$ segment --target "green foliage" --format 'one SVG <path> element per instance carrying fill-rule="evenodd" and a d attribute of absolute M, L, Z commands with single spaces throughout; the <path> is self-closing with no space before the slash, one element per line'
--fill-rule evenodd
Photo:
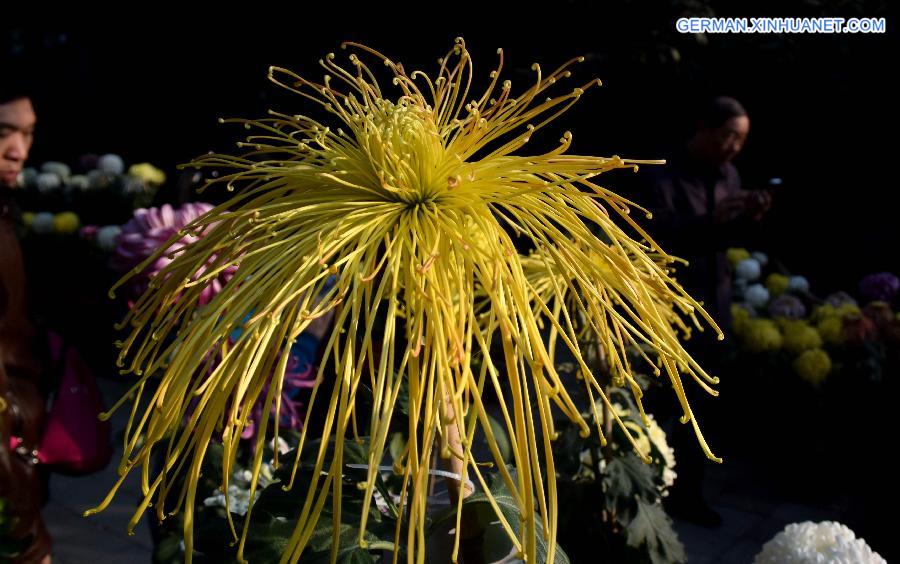
<path fill-rule="evenodd" d="M 498 517 L 486 494 L 482 492 L 476 492 L 463 500 L 463 517 L 466 521 L 468 528 L 483 530 L 484 542 L 483 551 L 485 560 L 491 562 L 499 560 L 510 554 L 513 546 L 497 521 Z M 522 525 L 521 514 L 515 502 L 498 473 L 492 473 L 487 476 L 488 487 L 503 517 L 510 525 L 517 535 Z M 449 522 L 455 525 L 456 507 L 452 505 L 434 517 L 429 524 L 429 537 L 438 534 Z M 536 515 L 537 533 L 537 545 L 536 564 L 546 564 L 549 550 L 542 520 Z M 557 545 L 553 564 L 569 564 L 570 560 L 563 549 Z M 516 475 L 514 467 L 509 466 L 509 471 L 514 480 Z"/>
<path fill-rule="evenodd" d="M 647 554 L 653 564 L 668 564 L 674 562 L 686 562 L 686 555 L 683 546 L 678 539 L 672 527 L 672 522 L 659 503 L 649 503 L 637 498 L 636 503 L 637 510 L 626 528 L 627 542 L 628 546 L 638 549 Z"/>
<path fill-rule="evenodd" d="M 620 506 L 622 502 L 630 506 L 630 500 L 635 498 L 644 499 L 654 499 L 658 496 L 652 468 L 648 465 L 643 463 L 638 457 L 629 452 L 623 456 L 613 459 L 609 462 L 603 475 L 603 482 L 604 488 L 607 493 L 607 506 L 612 510 Z"/>
<path fill-rule="evenodd" d="M 397 523 L 405 517 L 395 502 L 399 493 L 378 475 L 375 486 L 378 503 L 373 500 L 368 509 L 367 529 L 364 536 L 369 548 L 359 547 L 359 525 L 364 503 L 364 491 L 356 486 L 365 480 L 368 445 L 367 438 L 346 440 L 343 445 L 344 466 L 340 521 L 338 528 L 337 562 L 343 564 L 375 563 L 392 554 Z M 274 473 L 274 481 L 261 491 L 252 511 L 244 556 L 250 563 L 278 561 L 285 550 L 306 497 L 320 443 L 315 441 L 305 446 L 292 489 L 283 489 L 289 481 L 296 450 L 281 456 L 282 464 Z M 492 562 L 510 554 L 512 546 L 484 492 L 476 492 L 464 500 L 463 507 L 466 534 L 463 540 L 464 547 L 486 556 Z M 195 561 L 202 563 L 236 562 L 237 546 L 227 525 L 224 508 L 199 506 L 195 514 Z M 330 488 L 324 510 L 303 553 L 303 563 L 331 563 L 334 526 Z M 156 538 L 154 560 L 155 564 L 172 564 L 183 561 L 182 520 L 179 516 L 165 520 Z M 486 473 L 487 482 L 502 514 L 517 533 L 521 524 L 521 515 L 512 497 L 496 473 Z M 214 494 L 218 485 L 211 477 L 220 475 L 222 450 L 221 445 L 211 445 L 204 463 L 198 499 Z M 456 506 L 436 507 L 436 511 L 427 521 L 426 539 L 437 539 L 456 526 Z M 542 521 L 537 517 L 538 535 L 537 562 L 546 563 L 548 552 Z M 569 560 L 562 548 L 557 547 L 554 564 L 569 564 Z M 241 534 L 245 516 L 233 514 L 237 535 Z M 327 447 L 326 460 L 331 460 L 332 443 Z M 402 450 L 402 433 L 395 438 Z M 405 558 L 405 549 L 401 546 L 401 560 Z M 406 535 L 405 524 L 401 524 L 402 535 Z"/>
<path fill-rule="evenodd" d="M 565 545 L 575 561 L 654 564 L 686 561 L 685 552 L 660 501 L 666 486 L 664 480 L 665 458 L 656 443 L 649 441 L 652 464 L 646 464 L 636 455 L 625 433 L 617 425 L 608 431 L 608 445 L 602 447 L 596 432 L 586 438 L 580 436 L 578 428 L 569 424 L 560 424 L 559 436 L 554 446 L 554 456 L 559 476 L 559 505 L 567 510 L 560 513 L 559 542 Z M 640 424 L 636 405 L 631 400 L 630 393 L 611 386 L 608 390 L 609 399 L 622 408 L 622 418 L 632 424 Z M 640 378 L 642 388 L 650 384 L 646 378 Z"/>

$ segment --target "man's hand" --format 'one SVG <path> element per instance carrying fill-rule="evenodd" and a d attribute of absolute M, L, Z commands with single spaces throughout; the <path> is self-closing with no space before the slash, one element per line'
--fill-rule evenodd
<path fill-rule="evenodd" d="M 713 222 L 716 224 L 723 224 L 743 216 L 747 216 L 755 220 L 760 220 L 767 211 L 771 208 L 772 202 L 772 196 L 770 192 L 766 191 L 754 191 L 741 194 L 730 196 L 717 203 L 716 207 L 713 213 Z"/>
<path fill-rule="evenodd" d="M 771 209 L 773 197 L 771 192 L 767 191 L 756 191 L 748 194 L 748 206 L 746 212 L 751 218 L 758 221 L 763 217 L 763 215 Z"/>

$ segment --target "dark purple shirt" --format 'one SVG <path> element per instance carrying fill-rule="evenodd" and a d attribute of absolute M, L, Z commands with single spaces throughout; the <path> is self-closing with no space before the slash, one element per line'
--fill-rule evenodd
<path fill-rule="evenodd" d="M 668 160 L 666 165 L 650 168 L 646 193 L 637 195 L 637 203 L 644 205 L 654 214 L 648 225 L 648 231 L 667 253 L 688 260 L 689 266 L 677 265 L 675 277 L 696 300 L 703 302 L 704 307 L 723 329 L 730 327 L 731 276 L 724 250 L 732 246 L 746 246 L 751 221 L 739 218 L 720 224 L 713 223 L 713 212 L 716 205 L 728 197 L 745 194 L 741 187 L 740 176 L 731 162 L 717 168 L 711 168 L 695 161 L 682 152 Z"/>

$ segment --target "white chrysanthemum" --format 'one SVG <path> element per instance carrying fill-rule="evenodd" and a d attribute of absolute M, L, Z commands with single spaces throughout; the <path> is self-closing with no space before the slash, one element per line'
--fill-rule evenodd
<path fill-rule="evenodd" d="M 758 279 L 761 274 L 761 265 L 755 258 L 749 258 L 741 261 L 736 265 L 735 272 L 736 276 L 741 279 L 751 281 Z"/>
<path fill-rule="evenodd" d="M 113 251 L 116 247 L 120 233 L 121 235 L 121 227 L 117 225 L 108 225 L 102 227 L 97 231 L 96 242 L 98 247 L 105 251 Z"/>
<path fill-rule="evenodd" d="M 670 488 L 673 484 L 678 475 L 674 470 L 676 463 L 674 449 L 668 445 L 666 433 L 656 422 L 652 415 L 648 414 L 649 424 L 647 431 L 648 438 L 662 455 L 664 460 L 665 466 L 663 470 L 662 477 L 666 488 Z"/>
<path fill-rule="evenodd" d="M 39 173 L 37 177 L 36 182 L 38 190 L 42 193 L 50 193 L 60 188 L 62 184 L 60 177 L 56 173 L 50 172 Z"/>
<path fill-rule="evenodd" d="M 125 194 L 140 194 L 148 191 L 149 186 L 143 179 L 132 176 L 127 176 L 122 179 L 122 192 Z"/>
<path fill-rule="evenodd" d="M 581 464 L 576 474 L 572 477 L 573 481 L 578 482 L 584 481 L 589 482 L 593 482 L 596 478 L 594 470 L 594 462 L 591 449 L 585 449 L 580 453 L 579 458 Z M 601 465 L 603 462 L 601 459 Z"/>
<path fill-rule="evenodd" d="M 766 306 L 770 297 L 769 292 L 762 284 L 754 284 L 746 288 L 744 295 L 744 299 L 747 303 L 756 308 L 761 308 Z"/>
<path fill-rule="evenodd" d="M 217 491 L 211 496 L 204 499 L 203 504 L 208 507 L 227 507 L 230 512 L 239 515 L 246 515 L 250 504 L 250 487 L 253 473 L 246 469 L 233 472 L 232 480 L 227 489 L 227 496 L 221 491 Z M 257 488 L 253 496 L 254 503 L 258 498 L 262 490 L 273 482 L 274 470 L 270 464 L 262 463 Z"/>
<path fill-rule="evenodd" d="M 788 289 L 793 292 L 797 292 L 804 293 L 809 291 L 809 282 L 805 277 L 801 276 L 791 276 L 789 280 L 789 284 Z"/>
<path fill-rule="evenodd" d="M 221 492 L 217 492 L 212 496 L 204 499 L 204 505 L 208 507 L 218 506 L 223 507 L 228 507 L 229 511 L 238 515 L 244 515 L 248 512 L 250 498 L 249 489 L 245 489 L 232 483 L 228 488 L 227 505 L 226 504 L 226 496 Z M 254 502 L 261 492 L 256 491 L 254 497 Z"/>
<path fill-rule="evenodd" d="M 88 183 L 88 189 L 92 190 L 105 188 L 111 185 L 113 181 L 113 176 L 109 173 L 99 170 L 92 170 L 87 173 Z"/>
<path fill-rule="evenodd" d="M 579 459 L 582 464 L 590 466 L 593 465 L 593 458 L 592 453 L 590 449 L 584 449 L 579 455 Z"/>
<path fill-rule="evenodd" d="M 41 173 L 52 173 L 56 175 L 64 181 L 68 180 L 71 175 L 71 170 L 69 166 L 62 162 L 48 161 L 41 166 Z"/>
<path fill-rule="evenodd" d="M 671 487 L 677 477 L 674 467 L 676 463 L 674 449 L 668 445 L 666 433 L 657 423 L 651 414 L 647 414 L 648 426 L 644 426 L 638 421 L 633 419 L 631 410 L 618 403 L 613 403 L 614 411 L 623 421 L 626 428 L 631 432 L 637 446 L 641 452 L 651 452 L 651 443 L 662 455 L 664 464 L 662 475 L 664 486 L 661 490 L 663 496 L 667 495 L 666 489 Z M 575 478 L 583 476 L 589 471 L 592 477 L 593 460 L 590 448 L 579 453 L 582 466 Z M 603 407 L 599 399 L 595 403 L 598 415 L 602 421 Z M 604 469 L 604 461 L 600 460 L 600 470 Z"/>
<path fill-rule="evenodd" d="M 35 213 L 31 223 L 31 227 L 34 232 L 40 234 L 45 234 L 52 233 L 54 229 L 54 214 L 46 212 Z"/>
<path fill-rule="evenodd" d="M 113 175 L 119 175 L 123 174 L 125 167 L 123 159 L 119 156 L 114 154 L 106 154 L 99 158 L 98 163 L 98 170 Z"/>
<path fill-rule="evenodd" d="M 767 265 L 769 261 L 768 256 L 764 253 L 759 251 L 751 253 L 751 258 L 755 259 L 763 267 Z"/>
<path fill-rule="evenodd" d="M 87 190 L 90 186 L 90 182 L 89 178 L 85 175 L 72 175 L 69 180 L 69 186 L 74 189 L 81 191 Z"/>
<path fill-rule="evenodd" d="M 290 446 L 286 440 L 279 436 L 272 439 L 269 443 L 269 447 L 274 451 L 276 448 L 276 438 L 277 440 L 277 450 L 280 455 L 286 454 L 291 450 Z"/>
<path fill-rule="evenodd" d="M 863 539 L 856 538 L 854 532 L 844 525 L 836 522 L 828 521 L 818 523 L 808 522 L 790 524 L 766 544 L 754 560 L 755 564 L 886 564 L 886 560 L 872 550 Z"/>
<path fill-rule="evenodd" d="M 22 181 L 21 186 L 32 187 L 36 185 L 37 179 L 39 173 L 35 168 L 31 167 L 26 167 L 22 172 Z"/>

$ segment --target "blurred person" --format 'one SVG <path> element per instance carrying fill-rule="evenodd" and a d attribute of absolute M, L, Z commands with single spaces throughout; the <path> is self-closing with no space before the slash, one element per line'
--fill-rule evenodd
<path fill-rule="evenodd" d="M 50 563 L 51 539 L 41 516 L 41 506 L 45 497 L 45 485 L 38 468 L 35 450 L 41 437 L 45 412 L 45 399 L 41 389 L 43 370 L 35 348 L 35 330 L 28 316 L 25 273 L 21 248 L 15 230 L 15 208 L 12 196 L 32 145 L 36 120 L 31 94 L 26 84 L 18 83 L 15 73 L 0 72 L 0 498 L 5 499 L 7 516 L 16 522 L 10 534 L 14 540 L 30 539 L 29 545 L 13 562 Z"/>
<path fill-rule="evenodd" d="M 772 195 L 768 191 L 743 191 L 739 174 L 732 161 L 742 151 L 750 130 L 750 119 L 746 110 L 736 99 L 722 96 L 708 100 L 698 111 L 691 133 L 682 145 L 669 155 L 665 166 L 649 168 L 647 192 L 637 197 L 654 215 L 649 225 L 656 241 L 670 254 L 688 260 L 688 265 L 677 265 L 675 277 L 693 297 L 700 301 L 723 331 L 729 332 L 731 323 L 731 275 L 725 252 L 728 247 L 745 246 L 772 203 Z M 698 449 L 690 426 L 675 422 L 671 441 L 678 456 L 678 478 L 666 503 L 667 509 L 675 516 L 703 526 L 717 527 L 722 519 L 703 499 L 702 488 L 706 459 Z M 688 350 L 710 374 L 719 374 L 722 349 L 713 331 L 707 330 L 701 333 L 695 332 L 685 344 Z M 708 428 L 716 427 L 717 400 L 701 394 L 691 400 Z"/>
<path fill-rule="evenodd" d="M 653 212 L 652 231 L 658 242 L 669 252 L 689 261 L 690 266 L 679 268 L 677 272 L 678 279 L 726 331 L 730 326 L 731 285 L 725 251 L 729 246 L 744 246 L 755 225 L 772 206 L 771 192 L 742 189 L 740 176 L 732 161 L 742 150 L 750 131 L 750 118 L 741 103 L 731 97 L 716 97 L 701 108 L 693 131 L 685 143 L 670 156 L 664 167 L 651 167 L 648 175 L 650 186 L 648 208 Z"/>

